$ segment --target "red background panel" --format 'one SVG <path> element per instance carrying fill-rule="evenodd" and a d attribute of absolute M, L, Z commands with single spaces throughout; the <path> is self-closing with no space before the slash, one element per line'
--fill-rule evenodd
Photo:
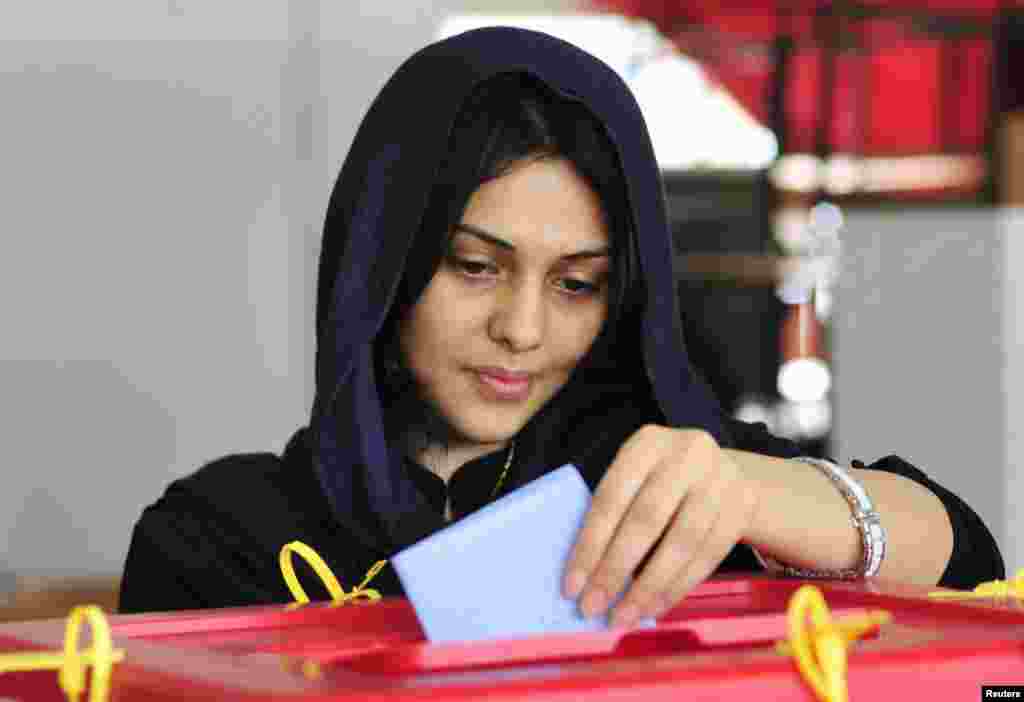
<path fill-rule="evenodd" d="M 979 152 L 984 150 L 992 111 L 993 33 L 996 11 L 1024 7 L 1024 1 L 969 0 L 863 0 L 858 10 L 841 16 L 833 3 L 823 0 L 682 2 L 667 0 L 592 0 L 591 7 L 649 19 L 677 43 L 681 51 L 701 61 L 713 79 L 730 91 L 757 120 L 770 123 L 776 71 L 772 43 L 778 36 L 790 37 L 793 47 L 783 90 L 786 152 L 815 152 L 820 145 L 828 152 L 859 153 L 866 156 L 910 155 L 951 152 Z M 949 31 L 965 25 L 973 22 L 974 35 L 958 35 Z M 924 19 L 945 19 L 945 30 L 936 30 Z M 824 47 L 831 47 L 835 63 L 824 61 Z M 824 100 L 821 91 L 829 89 L 832 95 Z M 841 6 L 857 9 L 852 2 Z M 819 145 L 819 130 L 825 143 Z"/>

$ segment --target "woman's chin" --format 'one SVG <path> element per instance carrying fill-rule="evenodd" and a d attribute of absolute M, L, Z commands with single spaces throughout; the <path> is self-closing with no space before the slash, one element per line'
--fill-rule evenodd
<path fill-rule="evenodd" d="M 502 444 L 514 439 L 526 421 L 510 421 L 503 418 L 486 424 L 481 422 L 482 417 L 478 414 L 472 422 L 461 422 L 456 425 L 461 439 L 469 443 L 480 444 Z"/>
<path fill-rule="evenodd" d="M 466 433 L 462 435 L 463 439 L 469 443 L 484 445 L 488 445 L 493 444 L 497 445 L 506 443 L 515 438 L 517 431 L 513 430 L 498 432 L 492 430 L 485 432 L 478 432 Z"/>

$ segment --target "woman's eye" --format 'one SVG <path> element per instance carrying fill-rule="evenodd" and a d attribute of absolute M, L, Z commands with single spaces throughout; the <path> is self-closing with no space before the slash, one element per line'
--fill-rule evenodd
<path fill-rule="evenodd" d="M 454 262 L 457 268 L 468 275 L 473 276 L 480 276 L 486 273 L 497 273 L 496 267 L 486 262 L 455 258 Z"/>
<path fill-rule="evenodd" d="M 450 260 L 454 268 L 462 274 L 470 278 L 485 279 L 498 275 L 500 272 L 497 266 L 489 262 L 462 258 L 451 256 Z M 600 289 L 601 285 L 582 279 L 568 277 L 558 279 L 558 287 L 573 296 L 595 295 Z"/>
<path fill-rule="evenodd" d="M 590 294 L 595 292 L 598 290 L 598 286 L 588 281 L 571 278 L 562 279 L 563 285 L 567 291 L 573 294 Z"/>

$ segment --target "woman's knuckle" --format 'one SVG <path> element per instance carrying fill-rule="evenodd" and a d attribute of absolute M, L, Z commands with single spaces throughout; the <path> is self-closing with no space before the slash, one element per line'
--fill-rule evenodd
<path fill-rule="evenodd" d="M 626 570 L 619 565 L 611 564 L 600 573 L 594 577 L 594 586 L 599 589 L 612 595 L 617 594 L 625 580 Z"/>
<path fill-rule="evenodd" d="M 693 551 L 692 542 L 687 541 L 685 537 L 680 538 L 666 539 L 662 545 L 663 552 L 668 560 L 678 566 L 687 560 L 692 555 Z"/>
<path fill-rule="evenodd" d="M 678 537 L 671 542 L 686 546 L 687 550 L 692 552 L 696 546 L 701 542 L 703 537 L 707 530 L 707 525 L 700 523 L 695 519 L 692 518 L 688 519 L 681 519 L 678 524 L 676 530 L 676 536 Z"/>
<path fill-rule="evenodd" d="M 665 528 L 667 517 L 662 501 L 654 497 L 638 498 L 634 506 L 634 513 L 633 520 L 635 529 L 645 535 L 660 534 Z"/>

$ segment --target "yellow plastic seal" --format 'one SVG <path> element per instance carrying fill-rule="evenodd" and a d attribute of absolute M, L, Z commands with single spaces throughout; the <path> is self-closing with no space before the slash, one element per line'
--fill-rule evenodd
<path fill-rule="evenodd" d="M 970 591 L 935 591 L 928 593 L 929 597 L 940 599 L 964 599 L 1024 597 L 1024 568 L 1018 570 L 1014 578 L 1007 580 L 998 580 L 983 582 Z"/>
<path fill-rule="evenodd" d="M 320 665 L 317 661 L 309 659 L 293 658 L 286 656 L 281 656 L 281 666 L 283 670 L 289 673 L 298 673 L 310 680 L 315 680 L 319 679 L 324 675 Z"/>
<path fill-rule="evenodd" d="M 361 583 L 346 593 L 329 567 L 314 549 L 299 541 L 294 541 L 283 546 L 279 555 L 280 567 L 287 586 L 298 604 L 306 604 L 311 601 L 299 582 L 292 563 L 292 554 L 296 553 L 308 563 L 326 587 L 334 605 L 340 605 L 358 599 L 376 601 L 381 599 L 380 592 L 366 587 L 387 563 L 383 560 L 376 563 L 369 570 Z"/>
<path fill-rule="evenodd" d="M 110 677 L 114 664 L 124 659 L 124 651 L 113 649 L 109 626 L 101 609 L 93 604 L 73 608 L 67 620 L 63 652 L 29 652 L 9 654 L 0 654 L 0 673 L 45 670 L 58 670 L 58 683 L 70 702 L 77 702 L 86 688 L 85 668 L 91 665 L 93 669 L 89 698 L 89 702 L 105 702 L 109 697 Z M 88 620 L 92 634 L 92 645 L 84 652 L 78 652 L 79 633 L 83 620 Z"/>
<path fill-rule="evenodd" d="M 847 677 L 847 649 L 850 644 L 891 619 L 891 614 L 884 611 L 872 612 L 866 615 L 834 621 L 821 591 L 813 585 L 803 585 L 790 598 L 787 613 L 788 643 L 780 642 L 775 649 L 783 655 L 792 655 L 803 678 L 809 683 L 820 702 L 848 702 Z M 806 626 L 809 615 L 811 626 Z"/>

